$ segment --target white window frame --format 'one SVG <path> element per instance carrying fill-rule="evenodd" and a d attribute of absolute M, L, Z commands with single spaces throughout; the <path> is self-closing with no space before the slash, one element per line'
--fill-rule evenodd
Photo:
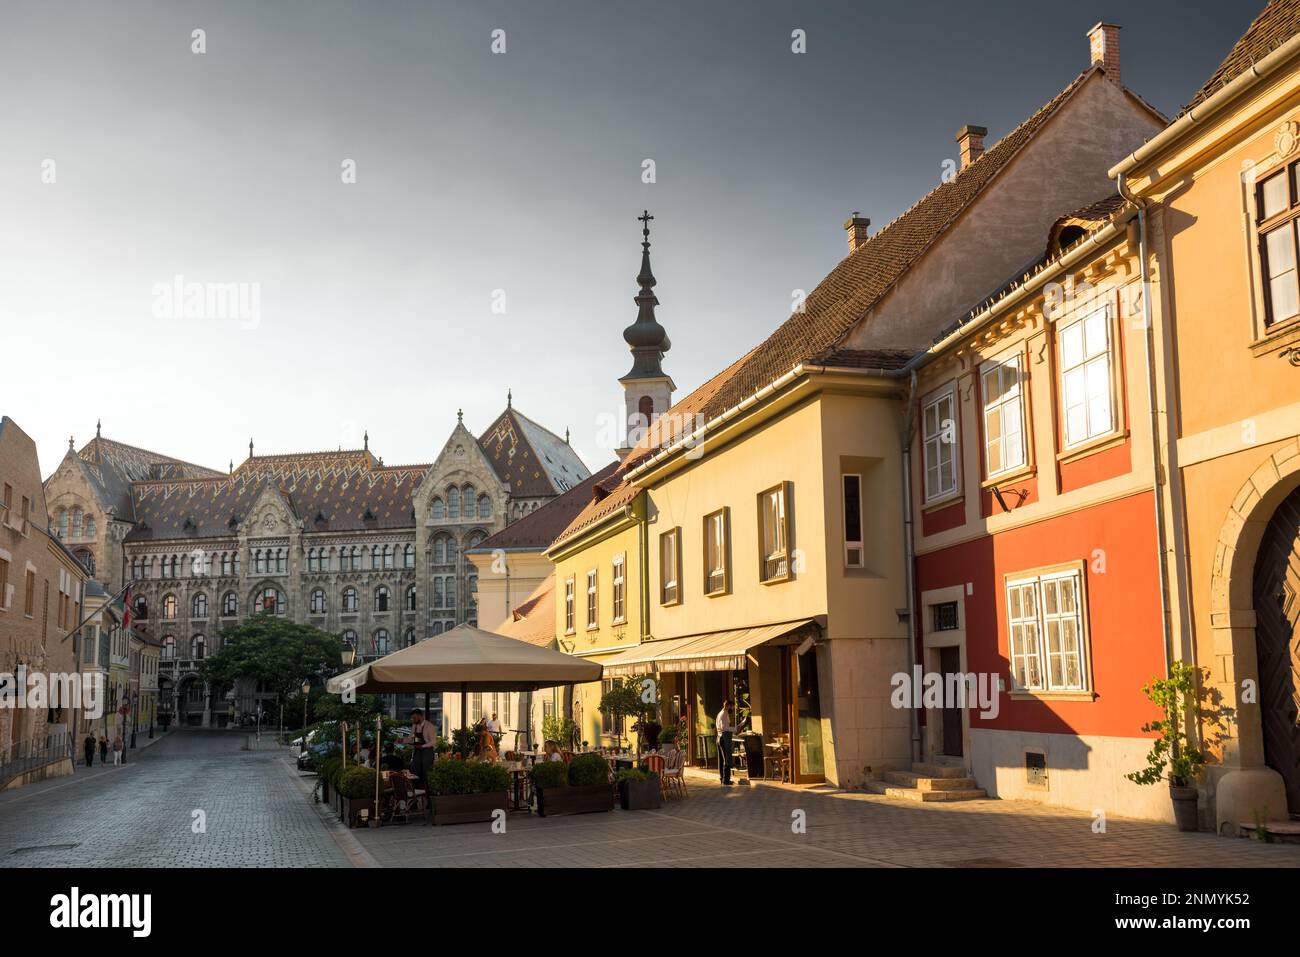
<path fill-rule="evenodd" d="M 731 587 L 729 509 L 723 508 L 706 515 L 703 520 L 704 530 L 704 562 L 704 593 L 709 597 L 728 593 Z M 718 565 L 711 568 L 710 551 L 716 547 Z M 721 573 L 721 582 L 715 586 L 711 587 L 715 573 Z"/>
<path fill-rule="evenodd" d="M 565 621 L 565 634 L 571 634 L 575 633 L 575 592 L 576 584 L 574 578 L 571 576 L 565 579 L 564 607 Z"/>
<path fill-rule="evenodd" d="M 613 557 L 611 578 L 612 584 L 612 595 L 611 608 L 614 624 L 620 624 L 626 622 L 626 553 L 619 553 Z"/>
<path fill-rule="evenodd" d="M 926 504 L 954 497 L 960 492 L 960 435 L 956 389 L 953 383 L 932 395 L 922 406 L 923 500 Z M 949 482 L 945 484 L 943 470 L 944 462 L 943 453 L 946 448 L 949 454 L 948 463 L 951 473 Z M 952 442 L 946 442 L 944 437 L 947 433 L 945 426 L 949 421 L 952 425 Z M 946 403 L 947 415 L 940 408 Z M 931 476 L 932 470 L 936 474 L 933 482 Z M 931 464 L 932 453 L 934 460 L 933 470 Z M 930 423 L 933 411 L 933 429 Z"/>
<path fill-rule="evenodd" d="M 783 483 L 764 490 L 758 494 L 758 552 L 760 581 L 766 584 L 788 581 L 793 577 L 792 530 L 789 483 Z M 779 504 L 773 521 L 769 522 L 768 501 L 774 494 Z"/>
<path fill-rule="evenodd" d="M 1013 690 L 1026 692 L 1087 694 L 1091 692 L 1090 665 L 1086 583 L 1082 564 L 1007 576 L 1004 589 L 1008 620 L 1008 652 Z M 1074 590 L 1073 610 L 1063 610 L 1059 598 L 1067 586 Z M 1076 660 L 1076 681 L 1066 680 L 1066 663 L 1071 656 Z M 1053 674 L 1053 663 L 1058 657 L 1061 661 L 1061 676 L 1058 681 Z M 1071 651 L 1063 637 L 1072 629 L 1074 646 Z M 1019 614 L 1015 612 L 1013 593 L 1020 597 Z M 1032 598 L 1033 611 L 1026 611 L 1026 598 Z"/>
<path fill-rule="evenodd" d="M 865 521 L 862 474 L 855 472 L 841 474 L 841 486 L 842 500 L 841 521 L 844 552 L 844 565 L 848 568 L 865 568 Z M 850 495 L 848 486 L 851 479 L 856 481 L 857 514 L 858 520 L 857 538 L 851 538 L 848 522 Z M 856 549 L 856 558 L 853 557 Z"/>
<path fill-rule="evenodd" d="M 1028 466 L 1028 422 L 1025 394 L 1024 355 L 1018 350 L 1011 354 L 991 360 L 980 367 L 980 388 L 986 476 L 990 478 L 1024 469 Z M 990 400 L 989 378 L 996 374 L 1000 383 L 1005 379 L 1009 368 L 1014 376 L 1014 385 Z M 1015 451 L 1018 459 L 1011 461 L 1007 454 L 1008 418 L 1013 416 L 1015 420 L 1018 441 Z M 988 423 L 995 416 L 998 426 L 998 436 L 994 438 Z M 999 451 L 995 462 L 993 449 L 995 440 Z"/>
<path fill-rule="evenodd" d="M 589 632 L 599 627 L 598 578 L 598 570 L 594 568 L 586 571 L 586 627 Z"/>
<path fill-rule="evenodd" d="M 1059 323 L 1056 330 L 1061 416 L 1062 447 L 1067 450 L 1090 444 L 1115 433 L 1118 427 L 1114 334 L 1110 303 L 1082 315 Z M 1080 350 L 1077 357 L 1066 358 L 1067 342 L 1077 328 Z M 1072 402 L 1070 381 L 1082 384 L 1072 388 L 1082 389 L 1081 402 Z M 1082 434 L 1077 433 L 1071 422 L 1079 421 L 1071 416 L 1076 408 L 1082 416 Z M 1105 336 L 1104 350 L 1096 351 L 1095 330 L 1100 330 Z M 1106 404 L 1106 414 L 1104 421 L 1094 403 L 1104 395 Z M 1103 368 L 1104 381 L 1097 385 Z M 1090 329 L 1088 323 L 1096 323 Z"/>
<path fill-rule="evenodd" d="M 660 603 L 665 607 L 682 603 L 681 572 L 681 527 L 676 527 L 660 535 L 659 544 Z M 671 562 L 665 562 L 665 543 L 670 539 L 672 543 Z M 669 592 L 671 587 L 671 597 Z"/>

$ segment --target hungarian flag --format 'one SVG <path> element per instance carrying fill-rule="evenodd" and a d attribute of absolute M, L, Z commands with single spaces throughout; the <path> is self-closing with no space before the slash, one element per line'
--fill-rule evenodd
<path fill-rule="evenodd" d="M 132 620 L 132 608 L 131 587 L 128 585 L 124 591 L 112 605 L 113 610 L 120 618 L 122 622 L 122 629 L 129 633 Z"/>

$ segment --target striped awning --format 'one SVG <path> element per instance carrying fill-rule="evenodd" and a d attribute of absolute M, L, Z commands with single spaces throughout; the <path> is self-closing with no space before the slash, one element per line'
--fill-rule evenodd
<path fill-rule="evenodd" d="M 814 619 L 801 619 L 795 621 L 646 642 L 603 663 L 605 677 L 637 675 L 653 672 L 665 673 L 740 670 L 747 666 L 747 654 L 749 650 L 796 631 L 809 624 Z"/>

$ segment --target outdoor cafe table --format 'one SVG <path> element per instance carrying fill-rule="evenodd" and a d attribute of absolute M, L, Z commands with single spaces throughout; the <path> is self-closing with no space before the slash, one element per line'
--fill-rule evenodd
<path fill-rule="evenodd" d="M 511 790 L 512 802 L 511 811 L 517 811 L 527 810 L 531 812 L 531 796 L 525 801 L 530 768 L 522 762 L 504 762 L 503 765 L 512 776 L 512 786 Z"/>

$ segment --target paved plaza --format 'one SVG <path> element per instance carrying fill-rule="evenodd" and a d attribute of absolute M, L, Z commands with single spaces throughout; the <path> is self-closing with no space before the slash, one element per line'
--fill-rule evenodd
<path fill-rule="evenodd" d="M 503 835 L 480 823 L 431 828 L 420 823 L 348 831 L 325 806 L 310 801 L 315 777 L 298 773 L 288 750 L 244 751 L 242 734 L 182 730 L 133 755 L 124 767 L 78 768 L 76 774 L 0 794 L 0 867 L 60 866 L 179 867 L 334 867 L 345 866 L 490 867 L 696 867 L 1038 867 L 1043 866 L 1300 867 L 1300 847 L 1219 838 L 1211 834 L 1181 834 L 1169 825 L 1111 818 L 1104 834 L 1093 833 L 1091 815 L 1022 802 L 987 800 L 921 806 L 875 795 L 765 786 L 722 788 L 701 774 L 690 779 L 690 797 L 651 811 L 603 813 L 545 819 L 525 812 L 508 815 Z M 205 831 L 194 833 L 195 811 L 201 811 Z"/>

